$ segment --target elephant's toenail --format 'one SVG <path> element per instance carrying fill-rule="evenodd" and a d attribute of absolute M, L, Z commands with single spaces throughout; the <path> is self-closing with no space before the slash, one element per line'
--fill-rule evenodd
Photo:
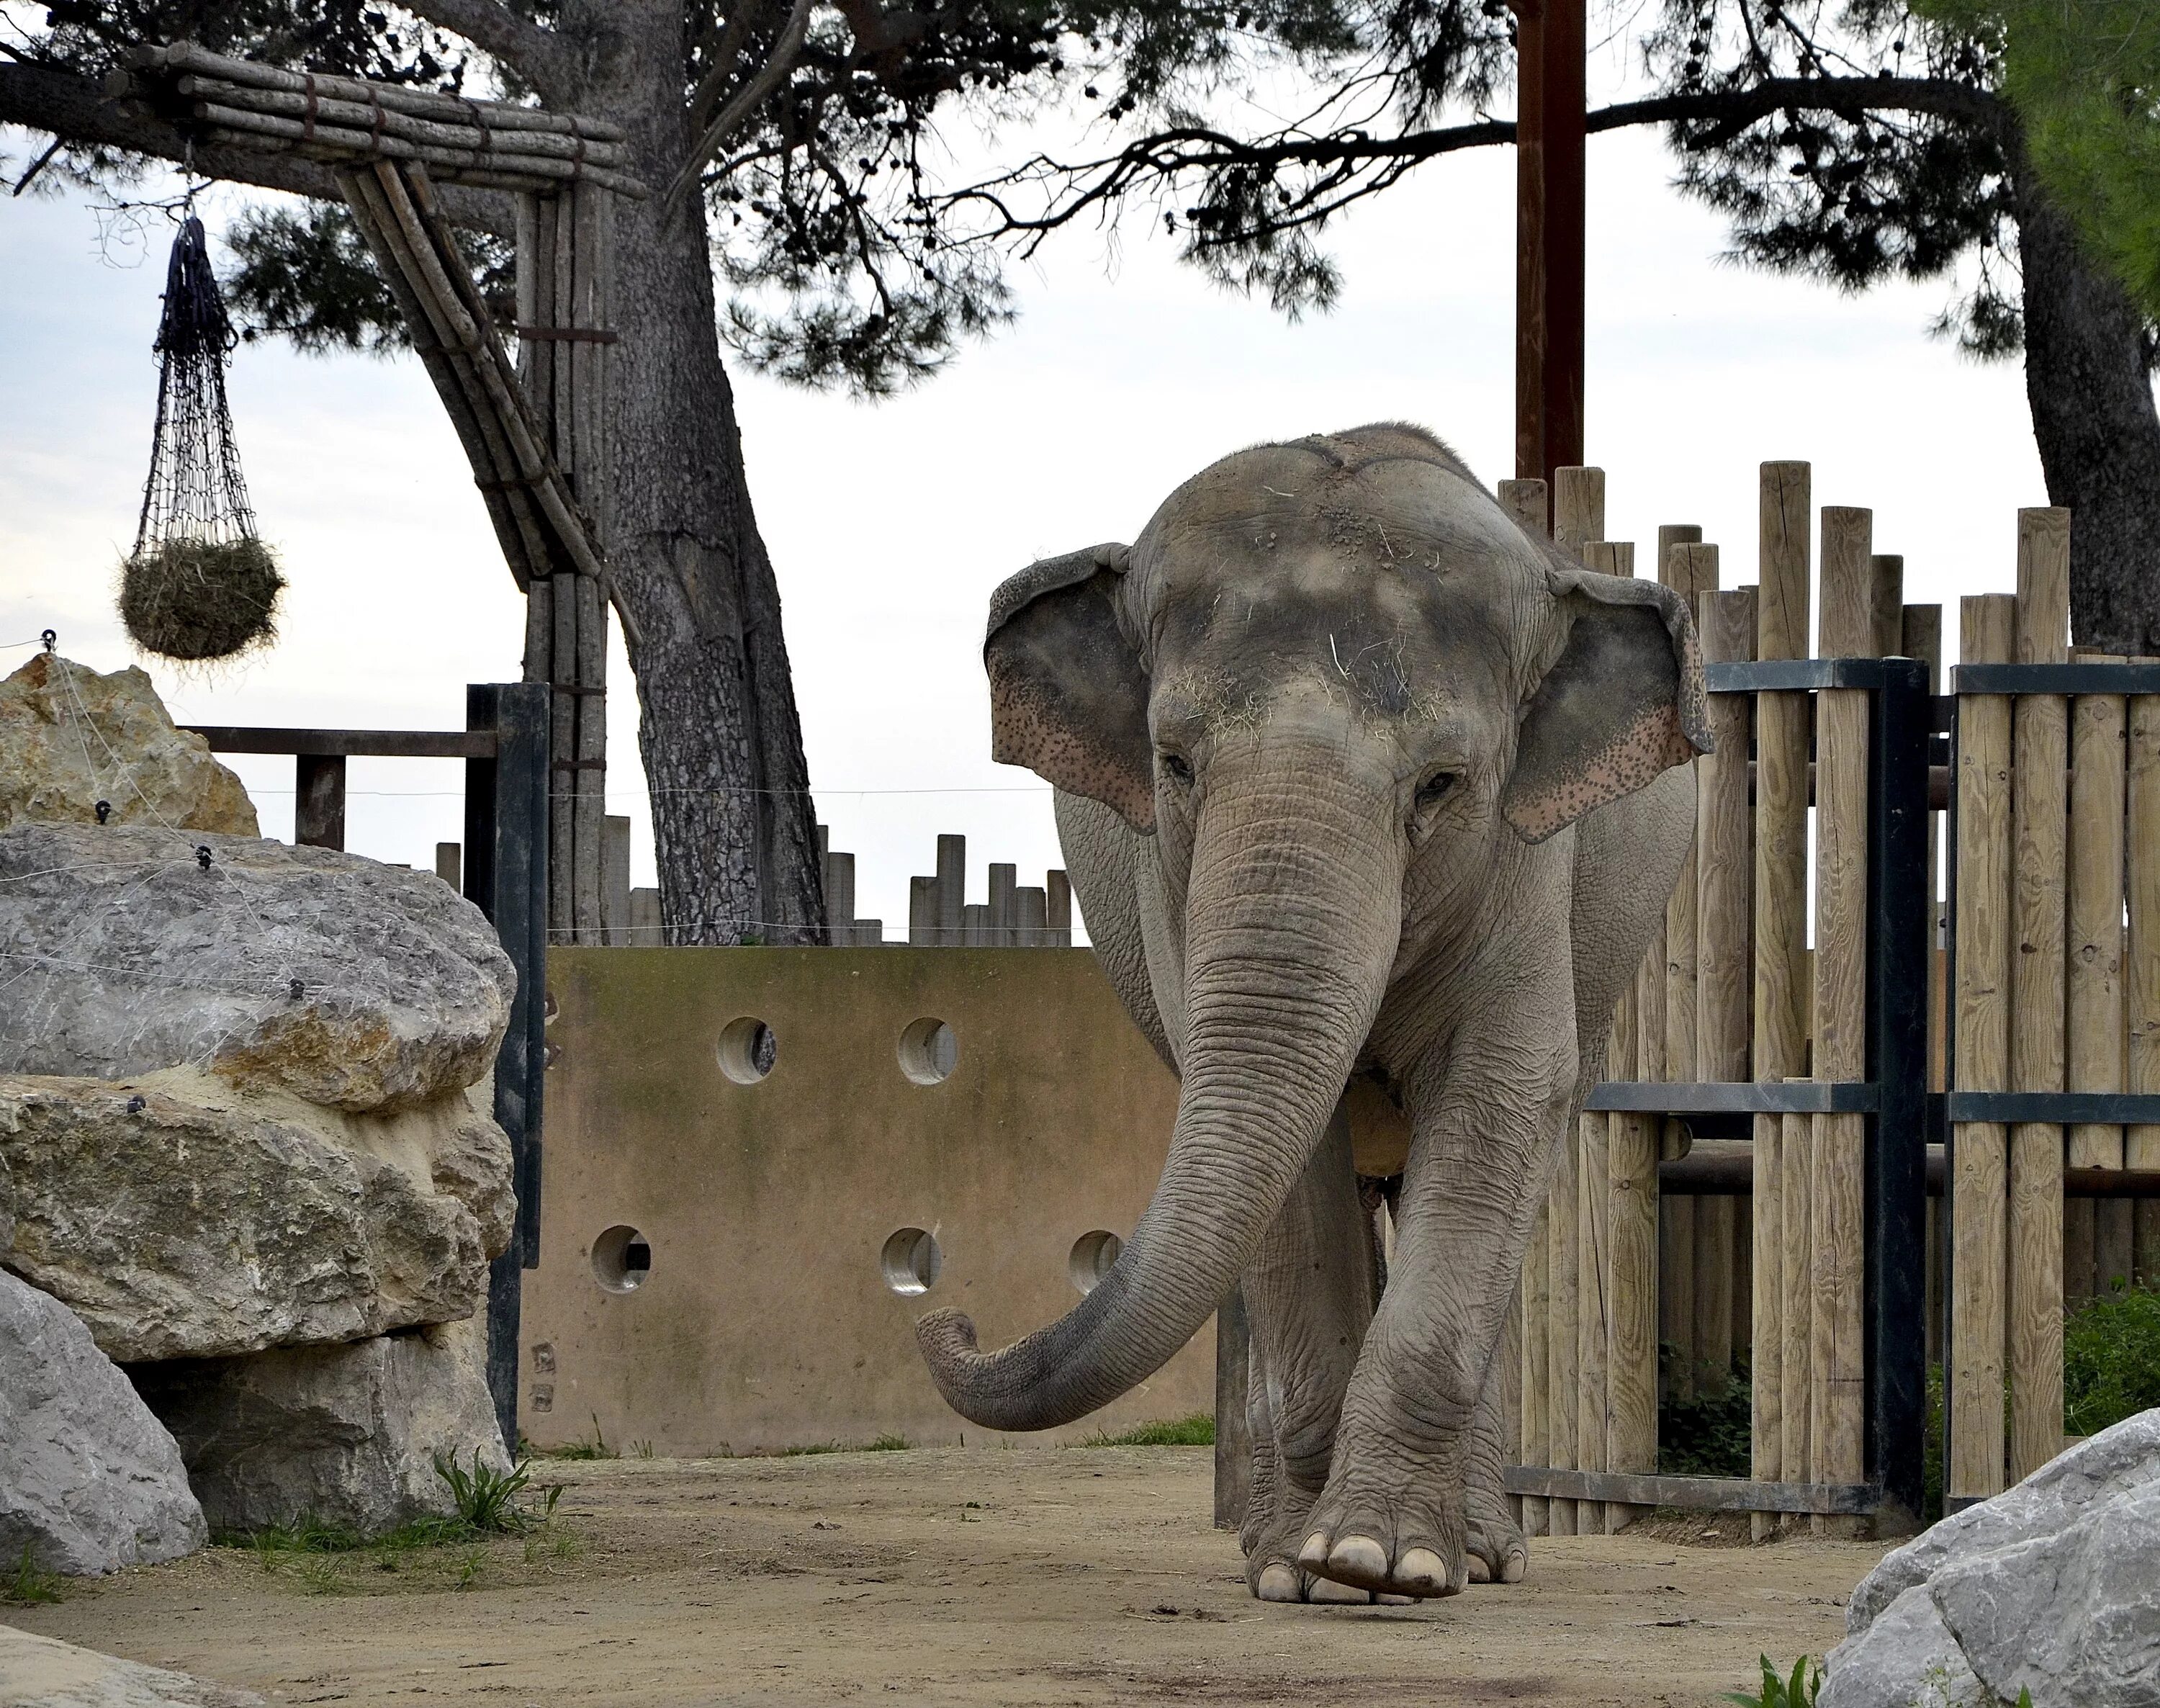
<path fill-rule="evenodd" d="M 1314 1580 L 1307 1592 L 1307 1600 L 1312 1603 L 1370 1605 L 1371 1595 L 1368 1590 L 1337 1583 L 1323 1578 Z"/>
<path fill-rule="evenodd" d="M 1527 1574 L 1527 1558 L 1525 1553 L 1516 1551 L 1508 1554 L 1503 1561 L 1501 1581 L 1505 1583 L 1520 1582 Z"/>
<path fill-rule="evenodd" d="M 1339 1581 L 1378 1588 L 1389 1580 L 1387 1553 L 1373 1538 L 1351 1534 L 1338 1540 L 1327 1555 L 1327 1576 Z"/>
<path fill-rule="evenodd" d="M 1300 1573 L 1290 1566 L 1279 1563 L 1270 1565 L 1260 1572 L 1255 1593 L 1262 1602 L 1294 1603 L 1301 1600 Z"/>
<path fill-rule="evenodd" d="M 1327 1533 L 1316 1531 L 1307 1538 L 1300 1552 L 1298 1563 L 1308 1570 L 1316 1570 L 1325 1567 L 1328 1558 L 1329 1546 Z"/>
<path fill-rule="evenodd" d="M 1491 1567 L 1482 1557 L 1474 1554 L 1469 1556 L 1467 1563 L 1468 1581 L 1472 1584 L 1487 1584 L 1494 1581 Z"/>
<path fill-rule="evenodd" d="M 1449 1579 L 1446 1564 L 1435 1551 L 1422 1547 L 1405 1550 L 1398 1563 L 1394 1581 L 1405 1587 L 1429 1595 L 1440 1595 L 1447 1592 Z"/>

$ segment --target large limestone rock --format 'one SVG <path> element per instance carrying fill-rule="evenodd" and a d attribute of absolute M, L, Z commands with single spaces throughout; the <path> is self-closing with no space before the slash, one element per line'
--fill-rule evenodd
<path fill-rule="evenodd" d="M 208 1075 L 179 1069 L 127 1082 L 0 1075 L 0 1219 L 14 1224 L 0 1263 L 75 1310 L 106 1354 L 120 1362 L 236 1355 L 279 1345 L 345 1342 L 465 1316 L 485 1305 L 488 1260 L 508 1245 L 513 1214 L 508 1140 L 477 1103 L 485 1088 L 395 1116 L 341 1116 L 285 1095 L 240 1096 Z"/>
<path fill-rule="evenodd" d="M 8 984 L 0 1008 L 0 1072 L 125 1078 L 184 1063 L 210 1069 L 242 1088 L 279 1088 L 312 1103 L 353 1112 L 413 1108 L 473 1083 L 490 1069 L 506 1021 L 515 975 L 486 918 L 432 874 L 390 867 L 338 851 L 155 828 L 25 823 L 0 832 L 0 949 Z"/>
<path fill-rule="evenodd" d="M 32 1560 L 43 1569 L 80 1576 L 180 1557 L 204 1545 L 208 1533 L 174 1440 L 143 1404 L 126 1378 L 96 1346 L 82 1322 L 59 1302 L 0 1271 L 0 1569 L 20 1560 L 27 1546 Z"/>
<path fill-rule="evenodd" d="M 506 1472 L 510 1467 L 485 1381 L 485 1324 L 478 1319 L 334 1347 L 282 1349 L 247 1358 L 140 1367 L 132 1373 L 144 1398 L 179 1441 L 193 1485 L 215 1531 L 246 1532 L 307 1517 L 375 1534 L 418 1517 L 454 1512 L 448 1485 L 434 1468 L 438 1456 Z"/>
<path fill-rule="evenodd" d="M 266 1708 L 263 1698 L 255 1693 L 207 1681 L 177 1672 L 132 1663 L 5 1625 L 0 1625 L 0 1708 Z"/>
<path fill-rule="evenodd" d="M 0 684 L 0 829 L 23 820 L 58 820 L 95 824 L 97 802 L 108 802 L 110 824 L 174 825 L 183 829 L 252 837 L 259 833 L 255 811 L 236 775 L 213 758 L 202 737 L 177 730 L 145 672 L 132 667 L 106 676 L 54 654 L 39 653 Z"/>
<path fill-rule="evenodd" d="M 2010 1704 L 2026 1689 L 2038 1708 L 2160 1708 L 2160 1409 L 2126 1420 L 2064 1453 L 2012 1490 L 1946 1519 L 1886 1557 L 1855 1591 L 1848 1608 L 1848 1638 L 1828 1656 L 1820 1708 L 1903 1708 L 1908 1704 Z"/>

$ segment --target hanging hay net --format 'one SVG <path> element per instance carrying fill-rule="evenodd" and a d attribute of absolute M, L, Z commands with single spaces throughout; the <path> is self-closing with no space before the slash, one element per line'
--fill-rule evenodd
<path fill-rule="evenodd" d="M 230 657 L 273 638 L 275 604 L 284 584 L 272 552 L 259 540 L 235 443 L 225 387 L 225 364 L 236 339 L 210 267 L 203 225 L 190 211 L 183 220 L 171 252 L 157 352 L 162 360 L 157 424 L 136 543 L 123 566 L 119 608 L 129 635 L 143 650 L 179 661 L 203 662 Z"/>

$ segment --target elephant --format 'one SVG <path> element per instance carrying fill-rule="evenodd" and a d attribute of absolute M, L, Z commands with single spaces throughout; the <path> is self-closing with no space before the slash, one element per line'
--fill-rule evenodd
<path fill-rule="evenodd" d="M 1439 439 L 1415 425 L 1384 423 L 1238 450 L 1178 486 L 1135 538 L 1036 562 L 995 590 L 985 644 L 995 760 L 1028 767 L 1053 785 L 1058 833 L 1096 955 L 1126 1009 L 1181 1081 L 1173 1133 L 1153 1197 L 1111 1268 L 1063 1319 L 991 1352 L 958 1311 L 933 1311 L 916 1324 L 929 1374 L 958 1414 L 999 1431 L 1057 1427 L 1111 1401 L 1163 1365 L 1242 1280 L 1253 1337 L 1254 1493 L 1241 1537 L 1252 1593 L 1267 1601 L 1427 1598 L 1523 1575 L 1528 1552 L 1502 1493 L 1494 1352 L 1563 1139 L 1602 1067 L 1613 1004 L 1644 955 L 1695 833 L 1694 755 L 1710 750 L 1700 652 L 1686 602 L 1656 582 L 1595 574 L 1518 526 Z M 1406 1126 L 1391 1265 L 1378 1287 L 1344 1115 L 1364 1099 Z"/>

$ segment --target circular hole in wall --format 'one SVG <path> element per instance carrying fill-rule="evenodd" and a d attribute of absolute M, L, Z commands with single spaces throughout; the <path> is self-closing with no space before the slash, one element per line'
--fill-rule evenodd
<path fill-rule="evenodd" d="M 733 1020 L 722 1031 L 718 1046 L 718 1063 L 727 1077 L 741 1085 L 755 1084 L 770 1074 L 776 1057 L 776 1041 L 766 1023 L 754 1016 L 742 1016 Z"/>
<path fill-rule="evenodd" d="M 652 1267 L 651 1245 L 641 1231 L 626 1224 L 618 1224 L 605 1230 L 592 1243 L 591 1263 L 595 1279 L 605 1290 L 620 1294 L 634 1291 L 646 1281 Z"/>
<path fill-rule="evenodd" d="M 1072 1246 L 1068 1259 L 1068 1277 L 1077 1290 L 1084 1295 L 1092 1291 L 1114 1265 L 1122 1250 L 1124 1243 L 1117 1235 L 1105 1230 L 1094 1230 L 1083 1235 Z"/>
<path fill-rule="evenodd" d="M 923 1294 L 936 1284 L 942 1269 L 942 1250 L 933 1233 L 917 1228 L 903 1228 L 890 1235 L 881 1248 L 880 1263 L 885 1285 L 895 1294 L 910 1297 Z"/>
<path fill-rule="evenodd" d="M 919 1085 L 937 1084 L 948 1077 L 957 1065 L 958 1050 L 957 1036 L 948 1024 L 933 1017 L 923 1017 L 912 1021 L 901 1034 L 897 1047 L 898 1062 L 907 1078 Z"/>

